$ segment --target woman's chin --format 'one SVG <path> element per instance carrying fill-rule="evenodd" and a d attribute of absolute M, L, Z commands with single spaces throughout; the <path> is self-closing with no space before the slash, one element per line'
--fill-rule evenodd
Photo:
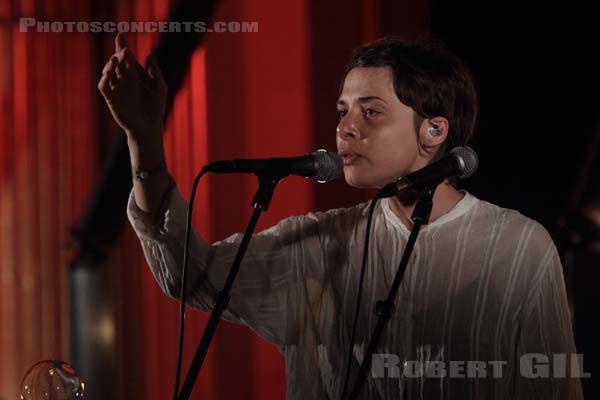
<path fill-rule="evenodd" d="M 380 188 L 384 185 L 377 180 L 370 177 L 361 177 L 349 174 L 345 174 L 345 179 L 348 185 L 360 189 L 369 189 Z"/>

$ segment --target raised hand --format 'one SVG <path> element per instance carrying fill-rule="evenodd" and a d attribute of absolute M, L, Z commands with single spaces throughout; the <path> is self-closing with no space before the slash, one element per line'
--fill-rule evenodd
<path fill-rule="evenodd" d="M 146 58 L 145 68 L 140 65 L 134 54 L 128 46 L 124 35 L 120 32 L 115 39 L 115 52 L 105 66 L 98 87 L 104 98 L 115 120 L 123 129 L 126 133 L 130 142 L 134 142 L 141 147 L 158 145 L 159 141 L 162 147 L 162 138 L 163 122 L 165 111 L 167 87 L 155 58 L 151 54 Z"/>

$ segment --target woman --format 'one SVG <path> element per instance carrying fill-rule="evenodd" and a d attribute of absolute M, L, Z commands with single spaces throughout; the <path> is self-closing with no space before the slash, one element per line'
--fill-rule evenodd
<path fill-rule="evenodd" d="M 560 378 L 558 373 L 532 380 L 531 355 L 574 354 L 575 350 L 560 261 L 551 239 L 542 226 L 514 211 L 494 206 L 454 187 L 453 182 L 443 182 L 435 192 L 430 222 L 422 229 L 398 295 L 393 317 L 387 324 L 363 393 L 364 398 L 466 398 L 489 399 L 520 398 L 582 398 L 579 379 Z M 338 399 L 342 390 L 356 301 L 368 202 L 352 207 L 288 218 L 253 237 L 235 284 L 225 319 L 246 325 L 277 346 L 285 356 L 288 375 L 288 399 Z M 442 157 L 451 146 L 465 144 L 473 134 L 477 111 L 477 100 L 470 73 L 461 61 L 440 45 L 419 45 L 384 39 L 357 49 L 347 69 L 338 103 L 337 145 L 348 184 L 362 188 L 378 188 Z M 98 85 L 114 117 L 127 134 L 135 182 L 127 211 L 155 278 L 167 296 L 178 297 L 186 205 L 165 167 L 162 135 L 166 87 L 155 60 L 148 58 L 145 69 L 138 64 L 121 34 L 116 38 L 116 53 L 107 64 Z M 393 198 L 381 200 L 374 211 L 371 242 L 356 336 L 350 360 L 355 374 L 375 323 L 372 305 L 387 294 L 412 225 L 410 217 L 415 204 L 409 198 Z M 204 311 L 210 311 L 215 291 L 221 288 L 241 238 L 241 233 L 210 245 L 196 234 L 192 238 L 188 304 Z"/>

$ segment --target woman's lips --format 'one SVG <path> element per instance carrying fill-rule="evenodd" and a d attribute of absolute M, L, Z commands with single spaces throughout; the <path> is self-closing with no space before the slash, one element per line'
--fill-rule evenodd
<path fill-rule="evenodd" d="M 362 158 L 362 156 L 358 154 L 354 153 L 345 153 L 341 155 L 343 162 L 344 166 L 350 165 L 352 164 L 361 158 Z"/>

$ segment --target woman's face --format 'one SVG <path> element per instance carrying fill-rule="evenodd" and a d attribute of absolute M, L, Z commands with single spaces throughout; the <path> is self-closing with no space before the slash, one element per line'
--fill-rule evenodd
<path fill-rule="evenodd" d="M 346 77 L 341 95 L 337 103 L 339 118 L 337 129 L 336 141 L 338 152 L 343 159 L 345 179 L 349 185 L 360 188 L 379 188 L 396 179 L 427 165 L 427 160 L 420 156 L 414 124 L 415 111 L 401 102 L 394 92 L 392 71 L 390 67 L 369 67 L 352 69 Z"/>

